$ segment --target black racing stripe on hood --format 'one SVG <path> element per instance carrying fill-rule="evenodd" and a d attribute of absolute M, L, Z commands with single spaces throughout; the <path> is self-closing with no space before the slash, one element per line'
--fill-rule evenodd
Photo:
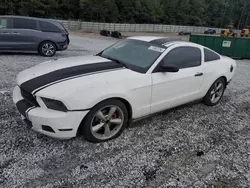
<path fill-rule="evenodd" d="M 18 101 L 16 104 L 16 106 L 19 112 L 25 117 L 26 115 L 26 111 L 30 108 L 35 106 L 30 104 L 30 103 L 23 99 L 23 100 Z"/>
<path fill-rule="evenodd" d="M 120 64 L 110 61 L 111 62 L 106 62 L 90 64 L 80 65 L 72 67 L 65 68 L 54 71 L 37 77 L 22 83 L 20 87 L 27 92 L 31 93 L 36 90 L 51 83 L 64 79 L 65 79 L 76 76 L 86 74 L 88 74 L 101 71 L 110 70 L 124 67 Z"/>

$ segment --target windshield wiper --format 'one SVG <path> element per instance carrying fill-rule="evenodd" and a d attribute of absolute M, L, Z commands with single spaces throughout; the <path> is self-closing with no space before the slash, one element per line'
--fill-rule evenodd
<path fill-rule="evenodd" d="M 128 64 L 126 64 L 117 60 L 111 60 L 117 63 L 122 65 L 124 67 L 128 69 L 130 68 L 126 65 Z"/>
<path fill-rule="evenodd" d="M 130 69 L 127 65 L 127 64 L 115 59 L 105 56 L 102 55 L 102 52 L 99 53 L 95 55 L 98 56 L 99 56 L 110 60 L 117 63 L 118 64 L 119 64 L 128 69 Z"/>
<path fill-rule="evenodd" d="M 102 57 L 102 52 L 104 51 L 102 51 L 97 54 L 94 56 L 98 56 Z"/>
<path fill-rule="evenodd" d="M 105 58 L 115 62 L 119 64 L 128 69 L 130 69 L 127 65 L 127 64 L 115 59 L 107 57 L 105 57 Z"/>

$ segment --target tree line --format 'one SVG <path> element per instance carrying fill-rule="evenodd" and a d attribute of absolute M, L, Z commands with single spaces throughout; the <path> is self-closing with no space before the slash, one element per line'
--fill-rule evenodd
<path fill-rule="evenodd" d="M 226 27 L 229 25 L 233 25 L 236 27 L 244 27 L 250 24 L 250 0 L 0 0 L 0 15 L 20 15 L 40 17 L 62 19 L 79 19 L 85 21 L 132 23 L 146 23 L 184 25 L 218 27 Z"/>

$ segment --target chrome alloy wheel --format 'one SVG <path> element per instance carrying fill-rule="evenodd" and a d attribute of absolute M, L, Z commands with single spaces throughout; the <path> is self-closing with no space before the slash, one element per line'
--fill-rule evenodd
<path fill-rule="evenodd" d="M 43 54 L 46 56 L 50 56 L 54 54 L 55 53 L 55 49 L 54 45 L 53 45 L 50 43 L 45 43 L 44 45 L 43 43 L 42 50 Z"/>
<path fill-rule="evenodd" d="M 124 114 L 122 110 L 117 106 L 111 105 L 113 106 L 106 106 L 99 110 L 93 117 L 91 121 L 91 131 L 94 137 L 101 140 L 106 140 L 111 138 L 117 134 L 121 129 L 124 121 Z"/>
<path fill-rule="evenodd" d="M 215 82 L 212 90 L 210 94 L 210 98 L 212 103 L 217 103 L 221 98 L 223 94 L 224 90 L 224 85 L 223 81 L 219 80 Z"/>

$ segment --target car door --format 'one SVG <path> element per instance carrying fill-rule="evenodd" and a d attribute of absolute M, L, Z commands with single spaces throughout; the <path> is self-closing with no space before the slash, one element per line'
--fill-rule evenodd
<path fill-rule="evenodd" d="M 36 20 L 27 18 L 22 18 L 14 17 L 12 20 L 12 26 L 13 26 L 11 30 L 12 49 L 15 50 L 37 50 L 40 36 L 41 36 L 41 31 L 39 31 L 38 26 L 38 24 Z"/>
<path fill-rule="evenodd" d="M 160 63 L 154 70 L 152 74 L 152 91 L 151 110 L 151 114 L 162 110 L 171 108 L 185 103 L 190 102 L 200 97 L 200 91 L 201 85 L 203 81 L 203 72 L 201 64 L 202 64 L 202 57 L 203 53 L 200 48 L 189 46 L 181 46 L 171 49 Z M 168 72 L 163 72 L 159 71 L 159 67 L 161 64 L 178 67 L 179 71 L 174 73 Z"/>
<path fill-rule="evenodd" d="M 9 18 L 5 17 L 0 17 L 0 50 L 7 50 L 11 47 L 10 42 L 11 42 L 10 31 L 11 33 L 10 29 L 10 25 Z"/>

